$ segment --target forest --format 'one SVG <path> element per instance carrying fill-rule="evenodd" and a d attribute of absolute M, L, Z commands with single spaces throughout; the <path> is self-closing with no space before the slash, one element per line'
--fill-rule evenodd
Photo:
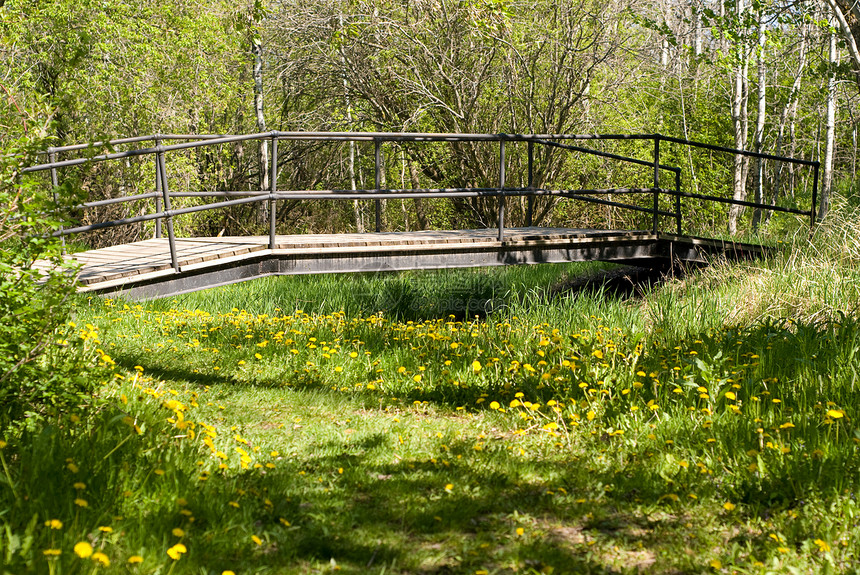
<path fill-rule="evenodd" d="M 545 134 L 661 134 L 733 148 L 818 161 L 823 165 L 821 216 L 827 211 L 831 189 L 845 189 L 857 178 L 858 8 L 847 2 L 550 2 L 533 3 L 499 0 L 380 2 L 259 2 L 250 3 L 126 2 L 108 7 L 93 3 L 5 2 L 2 12 L 4 74 L 4 142 L 26 133 L 48 147 L 158 134 L 245 134 L 272 131 L 342 131 Z M 664 155 L 683 170 L 685 189 L 769 204 L 800 206 L 810 203 L 811 179 L 788 164 L 739 158 L 724 160 L 678 148 Z M 403 146 L 386 148 L 383 186 L 429 188 L 485 185 L 496 178 L 496 150 L 475 145 Z M 281 146 L 277 174 L 279 189 L 372 188 L 373 148 L 354 143 L 328 146 L 307 142 Z M 263 141 L 189 155 L 171 166 L 172 190 L 260 190 L 269 188 L 269 143 Z M 384 217 L 388 230 L 490 226 L 495 213 L 486 200 L 417 200 L 385 203 Z M 278 213 L 283 231 L 362 231 L 370 226 L 369 202 L 294 202 Z M 631 177 L 622 167 L 538 149 L 536 181 L 571 188 L 606 187 Z M 94 202 L 154 185 L 144 167 L 127 161 L 126 170 L 90 168 L 63 173 Z M 186 222 L 187 234 L 252 233 L 265 219 L 257 208 L 247 206 Z M 565 222 L 635 225 L 625 214 L 580 210 L 546 199 L 538 207 L 538 225 Z M 727 222 L 729 232 L 767 224 L 769 214 L 735 207 L 726 215 L 701 204 L 689 223 L 704 233 Z M 144 238 L 153 230 L 139 225 L 81 240 L 88 245 Z M 148 207 L 135 204 L 104 213 L 77 214 L 84 221 L 124 217 Z M 607 142 L 604 149 L 648 159 L 651 150 Z M 513 206 L 512 224 L 524 222 L 524 209 Z"/>

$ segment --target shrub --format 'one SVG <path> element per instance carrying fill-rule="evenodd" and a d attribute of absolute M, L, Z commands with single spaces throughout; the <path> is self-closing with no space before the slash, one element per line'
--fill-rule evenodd
<path fill-rule="evenodd" d="M 79 403 L 89 394 L 91 382 L 84 361 L 84 339 L 70 335 L 70 300 L 76 285 L 74 270 L 62 258 L 60 242 L 49 234 L 61 224 L 59 214 L 65 210 L 54 204 L 49 182 L 43 175 L 22 174 L 23 167 L 45 159 L 37 153 L 46 146 L 49 122 L 46 118 L 35 130 L 32 115 L 25 118 L 12 103 L 7 101 L 0 112 L 6 126 L 12 126 L 5 135 L 0 153 L 0 245 L 3 255 L 0 265 L 0 431 L 39 419 Z M 69 205 L 77 200 L 70 184 L 55 192 Z"/>

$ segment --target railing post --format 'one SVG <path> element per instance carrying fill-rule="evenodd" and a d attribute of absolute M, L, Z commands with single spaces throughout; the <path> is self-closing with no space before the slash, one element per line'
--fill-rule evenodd
<path fill-rule="evenodd" d="M 269 239 L 269 249 L 275 250 L 276 244 L 276 204 L 275 195 L 277 191 L 278 140 L 276 136 L 272 137 L 271 167 L 270 182 L 271 192 L 269 200 L 269 216 L 270 220 Z"/>
<path fill-rule="evenodd" d="M 374 150 L 375 172 L 375 192 L 379 194 L 381 186 L 381 141 L 378 139 L 374 139 Z M 377 233 L 381 231 L 381 218 L 382 214 L 381 205 L 381 199 L 375 199 L 375 230 Z"/>
<path fill-rule="evenodd" d="M 165 211 L 169 214 L 166 216 L 168 235 L 168 239 L 171 261 L 172 266 L 177 273 L 181 271 L 179 265 L 175 242 L 175 237 L 172 217 L 169 213 L 171 209 L 170 197 L 167 178 L 165 162 L 165 155 L 163 151 L 157 151 L 157 165 L 161 182 L 161 190 Z"/>
<path fill-rule="evenodd" d="M 528 189 L 532 192 L 534 191 L 534 175 L 533 171 L 534 149 L 534 142 L 530 140 L 528 142 Z M 534 197 L 533 193 L 530 193 L 527 199 L 527 214 L 526 223 L 527 227 L 532 227 L 533 223 L 533 219 Z"/>
<path fill-rule="evenodd" d="M 677 235 L 682 235 L 682 223 L 681 202 L 681 198 L 680 194 L 681 190 L 681 172 L 679 168 L 675 172 L 675 209 L 676 213 Z"/>
<path fill-rule="evenodd" d="M 505 139 L 500 139 L 499 164 L 500 169 L 499 176 L 499 191 L 503 192 L 505 187 L 505 180 L 506 176 L 505 171 Z M 499 196 L 498 219 L 498 242 L 504 242 L 504 228 L 505 206 L 505 197 L 502 192 Z"/>
<path fill-rule="evenodd" d="M 52 166 L 50 172 L 51 172 L 52 194 L 56 210 L 59 210 L 59 204 L 56 190 L 58 186 L 58 175 L 56 167 Z M 56 153 L 53 148 L 49 148 L 49 160 L 53 165 L 56 161 Z M 66 254 L 66 248 L 65 235 L 61 235 L 61 245 L 62 253 Z M 60 227 L 60 233 L 64 229 L 62 225 Z"/>
<path fill-rule="evenodd" d="M 654 191 L 653 194 L 653 214 L 652 231 L 654 234 L 658 234 L 659 220 L 658 212 L 659 208 L 659 192 L 660 184 L 659 180 L 660 164 L 660 135 L 656 134 L 654 137 L 654 157 L 653 180 Z"/>
<path fill-rule="evenodd" d="M 156 153 L 155 158 L 156 193 L 157 194 L 162 194 L 161 178 L 158 157 Z M 162 238 L 162 223 L 161 218 L 156 218 L 155 223 L 155 238 Z M 156 213 L 160 213 L 162 210 L 161 201 L 161 196 L 157 195 L 155 198 L 155 207 Z M 160 145 L 162 141 L 158 138 L 155 138 L 154 142 L 157 149 Z"/>
<path fill-rule="evenodd" d="M 820 166 L 820 162 L 815 162 L 813 165 L 813 179 L 812 200 L 812 204 L 810 212 L 810 231 L 812 232 L 816 222 L 817 202 L 818 189 Z"/>

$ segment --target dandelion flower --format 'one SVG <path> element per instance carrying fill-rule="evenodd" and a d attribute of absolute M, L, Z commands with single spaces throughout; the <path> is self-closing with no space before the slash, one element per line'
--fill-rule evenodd
<path fill-rule="evenodd" d="M 839 419 L 843 417 L 844 417 L 844 411 L 832 409 L 827 411 L 827 416 L 833 419 Z"/>
<path fill-rule="evenodd" d="M 482 367 L 481 363 L 477 360 L 476 360 L 474 361 L 473 361 L 471 366 L 474 373 L 477 373 L 481 371 Z"/>
<path fill-rule="evenodd" d="M 106 554 L 102 552 L 95 552 L 91 557 L 92 560 L 99 563 L 105 567 L 110 567 L 110 561 Z"/>
<path fill-rule="evenodd" d="M 712 568 L 717 569 L 721 569 L 722 565 L 721 561 L 714 559 L 715 560 L 711 560 L 709 564 Z"/>
<path fill-rule="evenodd" d="M 252 535 L 251 538 L 254 543 L 259 546 L 260 545 L 262 545 L 262 541 L 261 538 L 256 535 Z"/>
<path fill-rule="evenodd" d="M 827 552 L 831 550 L 831 548 L 829 544 L 823 540 L 821 539 L 815 539 L 814 544 L 818 546 L 821 553 L 822 552 Z"/>
<path fill-rule="evenodd" d="M 102 532 L 105 533 L 109 533 L 113 532 L 113 531 L 112 527 L 108 526 L 101 526 L 97 529 Z"/>
<path fill-rule="evenodd" d="M 135 564 L 142 563 L 143 561 L 143 557 L 138 555 L 134 555 L 130 557 L 129 557 L 127 561 L 130 564 Z"/>
<path fill-rule="evenodd" d="M 83 490 L 86 488 L 86 484 L 82 482 L 77 482 L 73 484 L 74 489 L 79 490 Z"/>
<path fill-rule="evenodd" d="M 445 485 L 445 491 L 451 492 L 455 486 L 451 483 Z"/>
<path fill-rule="evenodd" d="M 180 559 L 182 554 L 186 553 L 187 549 L 184 544 L 178 543 L 167 550 L 167 553 L 171 559 L 176 560 Z"/>
<path fill-rule="evenodd" d="M 736 394 L 733 392 L 729 391 L 725 393 L 725 397 L 730 400 L 735 400 L 736 398 Z"/>
<path fill-rule="evenodd" d="M 73 549 L 76 555 L 77 555 L 81 558 L 86 558 L 90 557 L 93 553 L 93 547 L 89 542 L 83 541 L 76 544 Z"/>
<path fill-rule="evenodd" d="M 60 555 L 62 551 L 59 549 L 45 549 L 44 551 L 43 549 L 43 554 L 47 557 L 56 557 Z"/>
<path fill-rule="evenodd" d="M 88 507 L 88 502 L 85 500 L 81 498 L 77 498 L 74 500 L 74 504 L 80 507 L 84 508 Z"/>
<path fill-rule="evenodd" d="M 730 502 L 727 502 L 722 505 L 725 510 L 730 512 L 736 509 L 736 505 Z"/>
<path fill-rule="evenodd" d="M 184 530 L 181 530 L 183 529 L 177 527 L 172 530 L 172 534 L 177 537 L 183 537 L 185 534 Z"/>
<path fill-rule="evenodd" d="M 56 519 L 52 519 L 44 522 L 45 526 L 57 530 L 62 529 L 63 525 L 63 524 L 60 520 Z"/>

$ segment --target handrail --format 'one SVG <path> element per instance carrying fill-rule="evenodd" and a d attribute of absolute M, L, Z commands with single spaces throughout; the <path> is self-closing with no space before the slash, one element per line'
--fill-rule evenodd
<path fill-rule="evenodd" d="M 528 197 L 527 224 L 531 226 L 534 197 L 564 198 L 652 214 L 653 233 L 659 233 L 659 217 L 674 217 L 677 235 L 682 235 L 682 214 L 681 197 L 807 216 L 814 226 L 820 164 L 814 161 L 741 150 L 657 134 L 474 134 L 383 132 L 292 132 L 272 131 L 242 135 L 208 134 L 157 134 L 114 139 L 101 142 L 47 148 L 48 162 L 24 168 L 25 174 L 51 170 L 52 184 L 56 189 L 58 169 L 87 164 L 137 157 L 155 156 L 156 191 L 83 203 L 78 208 L 97 207 L 127 202 L 155 199 L 155 213 L 56 230 L 52 235 L 63 237 L 72 234 L 154 220 L 156 224 L 156 237 L 161 237 L 162 221 L 166 221 L 173 268 L 179 271 L 172 220 L 174 216 L 241 205 L 269 202 L 269 246 L 274 249 L 277 202 L 285 200 L 318 200 L 333 199 L 374 200 L 376 204 L 376 231 L 380 230 L 381 200 L 438 197 L 457 198 L 498 197 L 498 239 L 504 241 L 505 217 L 505 197 Z M 681 168 L 660 163 L 661 143 L 677 144 L 725 153 L 785 162 L 812 167 L 814 172 L 811 209 L 803 210 L 717 196 L 681 191 Z M 479 188 L 437 188 L 415 189 L 381 188 L 382 144 L 394 142 L 497 142 L 499 146 L 499 186 Z M 169 192 L 165 156 L 171 152 L 232 143 L 271 139 L 272 151 L 270 189 L 255 191 L 199 191 Z M 277 190 L 278 140 L 329 142 L 373 142 L 375 178 L 373 189 Z M 534 187 L 534 149 L 535 145 L 589 155 L 653 169 L 653 183 L 649 187 L 566 190 Z M 568 143 L 575 141 L 598 141 L 603 140 L 653 141 L 653 155 L 650 161 Z M 528 144 L 528 186 L 512 187 L 506 185 L 506 142 L 523 142 Z M 648 207 L 596 197 L 625 194 L 653 194 L 653 204 Z M 171 198 L 209 197 L 226 199 L 203 205 L 171 208 Z M 57 154 L 105 148 L 112 150 L 88 157 L 57 160 Z M 660 172 L 674 173 L 674 190 L 660 185 Z M 112 151 L 113 146 L 151 142 L 152 146 L 124 151 Z M 661 194 L 674 198 L 673 211 L 659 208 Z"/>

